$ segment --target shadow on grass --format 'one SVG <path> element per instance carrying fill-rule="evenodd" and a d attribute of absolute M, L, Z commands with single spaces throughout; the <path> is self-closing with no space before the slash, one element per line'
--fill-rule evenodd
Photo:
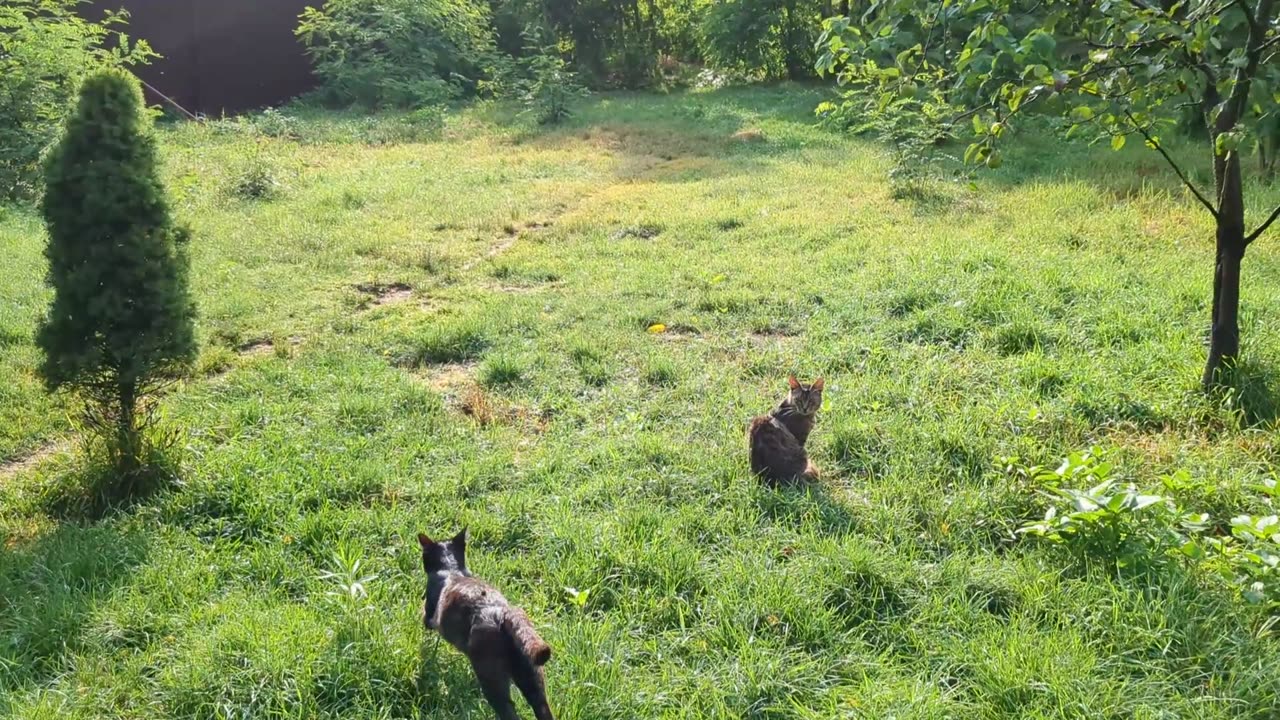
<path fill-rule="evenodd" d="M 117 512 L 124 512 L 145 503 L 178 482 L 180 469 L 179 457 L 174 450 L 153 449 L 139 469 L 124 477 L 92 451 L 82 453 L 76 465 L 41 491 L 39 505 L 50 517 L 67 522 L 95 522 Z"/>
<path fill-rule="evenodd" d="M 512 142 L 543 148 L 562 150 L 591 146 L 618 157 L 615 173 L 619 179 L 671 183 L 693 182 L 766 170 L 765 159 L 801 149 L 812 132 L 812 109 L 821 99 L 823 93 L 783 85 L 677 92 L 666 95 L 647 93 L 601 93 L 579 104 L 570 120 L 556 126 L 539 126 L 499 108 L 489 113 L 489 120 L 516 130 Z"/>
<path fill-rule="evenodd" d="M 752 482 L 760 483 L 753 495 L 759 511 L 771 522 L 792 525 L 798 528 L 815 527 L 822 535 L 845 535 L 859 530 L 862 524 L 849 509 L 831 495 L 829 489 L 820 482 L 810 483 L 800 483 L 773 488 L 765 485 L 753 477 Z"/>
<path fill-rule="evenodd" d="M 482 696 L 478 683 L 465 658 L 431 630 L 419 647 L 420 665 L 415 684 L 417 707 L 423 710 L 437 710 L 451 706 L 460 710 L 459 705 L 465 704 L 472 713 L 460 714 L 461 717 L 487 717 L 493 712 Z M 513 686 L 512 691 L 518 707 L 523 702 Z"/>
<path fill-rule="evenodd" d="M 32 541 L 4 547 L 0 554 L 0 638 L 0 688 L 11 690 L 20 686 L 41 684 L 67 670 L 66 656 L 78 648 L 86 622 L 98 605 L 117 588 L 123 586 L 148 556 L 148 543 L 142 532 L 101 526 L 85 527 L 68 524 Z M 0 714 L 6 703 L 0 699 Z"/>
<path fill-rule="evenodd" d="M 1280 417 L 1280 372 L 1275 365 L 1247 356 L 1221 372 L 1222 387 L 1215 391 L 1220 406 L 1228 412 L 1237 413 L 1243 425 L 1250 427 L 1274 424 Z"/>

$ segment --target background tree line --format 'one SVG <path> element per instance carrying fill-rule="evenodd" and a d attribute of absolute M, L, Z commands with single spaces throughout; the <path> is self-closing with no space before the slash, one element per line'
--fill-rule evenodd
<path fill-rule="evenodd" d="M 406 107 L 486 93 L 499 94 L 509 86 L 521 60 L 549 49 L 561 55 L 588 86 L 596 89 L 647 88 L 679 79 L 681 65 L 705 67 L 751 79 L 802 79 L 815 77 L 816 44 L 823 19 L 848 6 L 831 0 L 329 0 L 304 12 L 298 31 L 323 82 L 322 99 L 333 104 Z M 542 42 L 529 43 L 531 33 Z"/>

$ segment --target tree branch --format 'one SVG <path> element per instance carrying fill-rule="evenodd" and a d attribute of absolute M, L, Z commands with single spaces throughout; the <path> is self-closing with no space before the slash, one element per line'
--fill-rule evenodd
<path fill-rule="evenodd" d="M 1194 195 L 1215 219 L 1219 216 L 1218 210 L 1206 199 L 1198 189 L 1187 177 L 1178 165 L 1164 149 L 1160 142 L 1151 135 L 1143 125 L 1139 124 L 1129 110 L 1125 110 L 1126 116 L 1130 122 L 1144 137 L 1149 145 L 1159 152 L 1175 172 L 1182 182 Z"/>
<path fill-rule="evenodd" d="M 1280 207 L 1277 207 L 1265 221 L 1252 233 L 1246 237 L 1245 242 L 1246 247 L 1261 236 L 1277 219 L 1280 219 Z"/>
<path fill-rule="evenodd" d="M 1231 0 L 1231 4 L 1238 6 L 1246 20 L 1251 32 L 1255 34 L 1259 32 L 1258 22 L 1255 18 L 1246 1 L 1247 0 Z"/>

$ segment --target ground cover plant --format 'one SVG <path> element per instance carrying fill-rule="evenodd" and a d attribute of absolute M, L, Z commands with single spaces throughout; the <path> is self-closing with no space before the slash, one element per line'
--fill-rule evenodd
<path fill-rule="evenodd" d="M 465 660 L 425 635 L 416 612 L 423 585 L 416 533 L 470 528 L 469 565 L 527 611 L 555 652 L 546 674 L 557 718 L 1270 718 L 1280 704 L 1280 656 L 1273 605 L 1251 593 L 1266 568 L 1233 574 L 1164 551 L 1119 563 L 1104 550 L 1138 520 L 1073 517 L 1080 529 L 1027 532 L 1089 483 L 1083 474 L 1051 482 L 1041 470 L 1093 445 L 1107 448 L 1107 479 L 1239 526 L 1203 529 L 1204 537 L 1273 538 L 1277 335 L 1280 253 L 1275 242 L 1252 247 L 1241 316 L 1244 363 L 1232 393 L 1208 397 L 1198 387 L 1210 293 L 1211 220 L 1140 147 L 1104 151 L 1024 137 L 1001 168 L 977 181 L 928 175 L 916 193 L 895 195 L 885 177 L 893 158 L 876 144 L 813 127 L 820 91 L 784 86 L 663 95 L 593 94 L 557 127 L 542 128 L 518 107 L 476 105 L 419 134 L 408 116 L 285 111 L 259 119 L 171 126 L 159 135 L 174 215 L 192 228 L 190 285 L 199 308 L 196 375 L 162 401 L 159 422 L 182 433 L 181 481 L 167 491 L 101 516 L 77 501 L 83 466 L 61 404 L 41 391 L 34 331 L 45 304 L 42 224 L 31 210 L 6 210 L 0 230 L 0 494 L 0 718 L 489 718 Z M 743 427 L 784 393 L 787 373 L 826 379 L 826 405 L 808 445 L 825 478 L 811 490 L 767 489 L 748 475 Z M 235 193 L 246 167 L 272 178 L 272 194 Z M 1280 190 L 1250 178 L 1252 196 L 1280 201 Z M 1197 146 L 1170 147 L 1196 173 Z"/>

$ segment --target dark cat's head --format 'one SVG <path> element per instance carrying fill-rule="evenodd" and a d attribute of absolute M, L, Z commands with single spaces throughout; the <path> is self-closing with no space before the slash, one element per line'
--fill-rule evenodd
<path fill-rule="evenodd" d="M 443 542 L 436 542 L 424 534 L 419 533 L 418 538 L 421 546 L 424 571 L 429 575 L 441 572 L 459 572 L 466 573 L 465 557 L 466 545 L 468 538 L 468 532 L 465 528 L 451 539 Z"/>
<path fill-rule="evenodd" d="M 799 382 L 795 376 L 789 376 L 788 380 L 790 389 L 788 397 L 789 404 L 799 413 L 805 415 L 815 415 L 822 406 L 822 395 L 824 387 L 824 378 L 817 378 L 813 383 L 806 385 Z"/>

